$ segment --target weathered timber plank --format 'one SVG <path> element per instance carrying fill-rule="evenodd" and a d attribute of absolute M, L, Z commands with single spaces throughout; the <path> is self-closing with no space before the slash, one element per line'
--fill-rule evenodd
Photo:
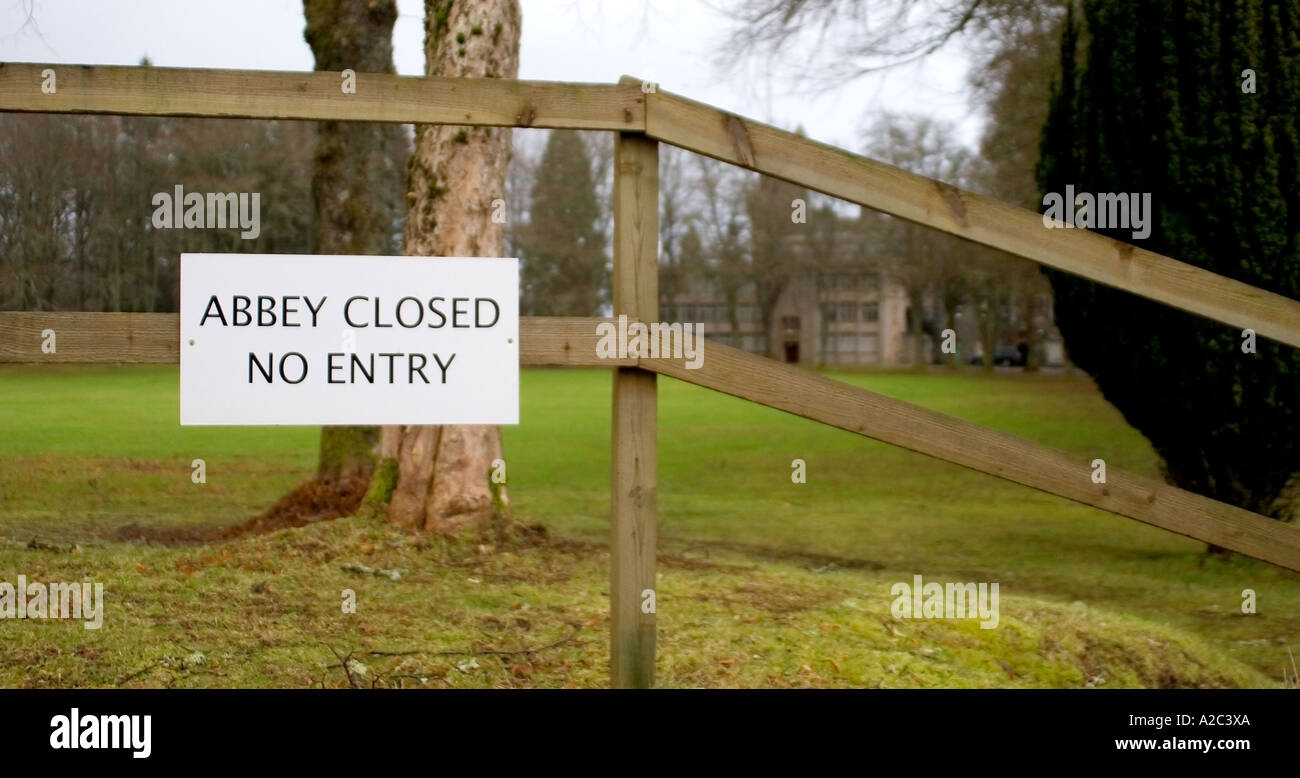
<path fill-rule="evenodd" d="M 643 607 L 646 595 L 656 598 L 657 500 L 657 376 L 649 371 L 622 367 L 614 371 L 612 428 L 611 681 L 615 688 L 647 688 L 653 685 L 656 635 L 656 609 Z M 650 321 L 658 316 L 658 143 L 638 134 L 620 133 L 615 139 L 613 313 Z"/>
<path fill-rule="evenodd" d="M 1035 444 L 1023 439 L 709 341 L 701 368 L 688 370 L 681 359 L 640 359 L 640 365 L 659 373 L 976 470 L 1220 546 L 1300 572 L 1300 531 L 1283 523 L 1163 483 L 1107 467 L 1107 484 L 1092 483 L 1091 457 L 1080 457 Z"/>
<path fill-rule="evenodd" d="M 340 72 L 288 72 L 73 65 L 0 63 L 0 111 L 37 112 L 420 123 L 606 130 L 643 129 L 645 99 L 639 87 L 628 85 L 555 83 L 483 78 L 408 77 L 385 74 L 356 73 L 356 94 L 342 93 Z M 45 69 L 55 71 L 56 92 L 46 95 L 41 88 Z"/>
<path fill-rule="evenodd" d="M 179 359 L 179 315 L 171 313 L 0 312 L 0 363 L 177 363 Z M 528 366 L 572 366 L 611 367 L 636 365 L 636 359 L 599 359 L 596 355 L 596 326 L 602 319 L 569 317 L 522 317 L 520 323 L 520 364 Z M 50 355 L 42 351 L 42 332 L 47 329 L 54 330 L 56 351 Z"/>
<path fill-rule="evenodd" d="M 657 90 L 647 95 L 647 134 L 661 141 L 804 186 L 852 202 L 1157 301 L 1294 346 L 1300 346 L 1300 302 L 1086 230 L 1046 228 L 1039 214 L 985 197 L 701 104 Z"/>

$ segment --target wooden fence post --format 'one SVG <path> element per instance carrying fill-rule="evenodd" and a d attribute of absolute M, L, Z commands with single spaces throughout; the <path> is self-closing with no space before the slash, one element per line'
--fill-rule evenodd
<path fill-rule="evenodd" d="M 656 560 L 657 378 L 654 373 L 634 367 L 619 367 L 614 370 L 612 434 L 611 673 L 614 688 L 647 688 L 653 685 L 656 635 Z M 613 206 L 614 217 L 613 306 L 615 317 L 626 315 L 629 321 L 655 322 L 658 316 L 658 143 L 639 133 L 618 133 L 615 140 Z"/>

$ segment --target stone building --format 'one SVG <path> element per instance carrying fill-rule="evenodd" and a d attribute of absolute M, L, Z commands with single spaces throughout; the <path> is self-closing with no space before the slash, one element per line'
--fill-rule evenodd
<path fill-rule="evenodd" d="M 795 233 L 787 242 L 792 267 L 765 328 L 754 283 L 743 284 L 735 291 L 734 324 L 726 295 L 715 281 L 696 279 L 660 307 L 663 321 L 702 322 L 706 338 L 779 360 L 815 366 L 910 366 L 917 351 L 913 343 L 919 338 L 921 359 L 931 363 L 940 361 L 939 340 L 949 318 L 932 294 L 924 297 L 918 333 L 909 331 L 909 298 L 906 289 L 879 259 L 872 256 L 863 233 L 846 226 L 837 234 L 829 257 L 814 258 L 803 233 Z M 1050 292 L 1036 297 L 1028 317 L 1008 303 L 998 314 L 998 350 L 1003 353 L 1034 342 L 1042 365 L 1063 364 L 1063 348 L 1053 323 Z M 951 320 L 963 363 L 981 355 L 975 311 L 968 303 L 958 306 Z M 1024 329 L 1029 326 L 1035 327 L 1035 338 Z"/>
<path fill-rule="evenodd" d="M 837 236 L 832 256 L 815 261 L 800 234 L 794 234 L 787 243 L 792 259 L 792 270 L 774 306 L 768 326 L 764 327 L 754 283 L 744 284 L 736 290 L 734 327 L 726 296 L 714 281 L 696 280 L 662 306 L 661 319 L 704 323 L 706 338 L 789 362 L 816 365 L 902 365 L 911 353 L 907 346 L 907 295 L 885 270 L 866 258 L 861 234 L 847 229 Z"/>

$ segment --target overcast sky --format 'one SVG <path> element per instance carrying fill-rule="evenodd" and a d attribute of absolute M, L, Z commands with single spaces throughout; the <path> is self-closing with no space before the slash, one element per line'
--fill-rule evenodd
<path fill-rule="evenodd" d="M 802 126 L 811 138 L 861 151 L 864 121 L 883 111 L 927 113 L 957 123 L 960 139 L 974 146 L 981 121 L 966 97 L 964 53 L 958 48 L 940 53 L 917 65 L 898 68 L 816 96 L 790 86 L 798 63 L 751 62 L 744 72 L 719 74 L 710 56 L 730 25 L 703 0 L 523 0 L 521 78 L 564 81 L 613 82 L 625 73 L 660 83 L 661 88 L 789 129 Z M 157 66 L 306 71 L 312 69 L 312 55 L 303 38 L 304 19 L 300 0 L 0 0 L 0 61 L 132 65 L 146 55 Z M 423 74 L 423 3 L 419 0 L 399 0 L 399 17 L 395 30 L 395 58 L 399 74 Z M 28 7 L 34 7 L 34 24 L 24 25 Z"/>

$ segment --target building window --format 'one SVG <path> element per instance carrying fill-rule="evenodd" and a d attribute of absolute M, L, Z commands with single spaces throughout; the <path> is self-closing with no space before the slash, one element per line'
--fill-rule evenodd
<path fill-rule="evenodd" d="M 879 308 L 878 303 L 874 302 L 862 304 L 862 317 L 863 321 L 870 323 L 878 322 L 879 316 Z"/>
<path fill-rule="evenodd" d="M 786 316 L 782 318 L 782 329 L 788 334 L 797 334 L 800 328 L 800 319 L 796 316 Z"/>
<path fill-rule="evenodd" d="M 849 323 L 858 321 L 858 312 L 856 304 L 848 303 L 830 303 L 825 306 L 825 315 L 828 323 Z"/>

